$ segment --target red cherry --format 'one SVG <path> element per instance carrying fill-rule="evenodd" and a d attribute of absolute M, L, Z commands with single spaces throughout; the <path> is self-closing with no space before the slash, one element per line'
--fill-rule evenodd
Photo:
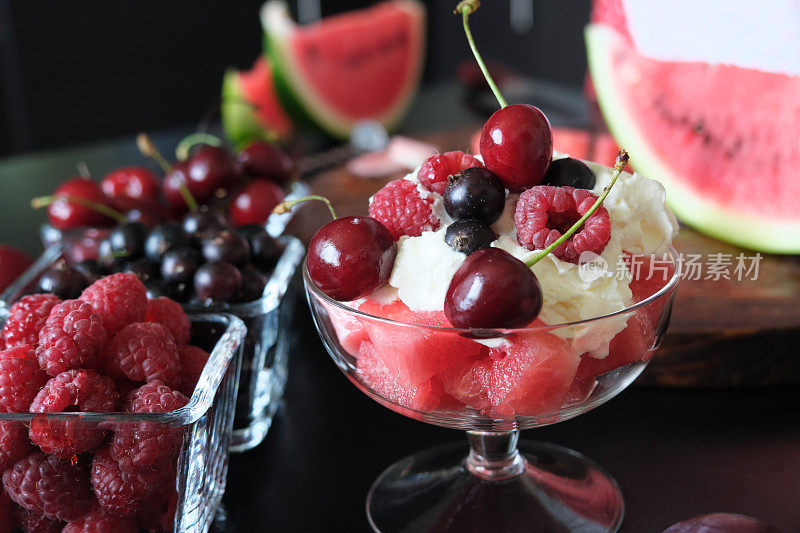
<path fill-rule="evenodd" d="M 514 328 L 526 326 L 536 318 L 541 310 L 543 299 L 541 287 L 533 272 L 522 262 L 499 248 L 487 247 L 478 250 L 469 255 L 453 276 L 446 294 L 444 312 L 453 326 L 460 328 Z"/>
<path fill-rule="evenodd" d="M 57 199 L 47 206 L 48 216 L 50 224 L 59 229 L 65 229 L 83 226 L 108 226 L 112 224 L 113 220 L 87 206 L 69 202 L 65 199 Z M 54 192 L 54 196 L 71 196 L 81 198 L 104 205 L 109 205 L 109 200 L 103 193 L 98 184 L 88 179 L 76 177 L 61 184 Z"/>
<path fill-rule="evenodd" d="M 318 230 L 309 244 L 307 264 L 310 277 L 320 290 L 332 298 L 341 301 L 350 301 L 367 295 L 388 281 L 397 251 L 395 241 L 387 228 L 374 218 L 362 216 L 347 216 L 330 222 Z"/>
<path fill-rule="evenodd" d="M 184 212 L 188 208 L 181 192 L 181 185 L 188 183 L 187 168 L 187 162 L 178 161 L 173 164 L 171 172 L 165 175 L 162 185 L 163 189 L 163 193 L 168 205 L 175 211 L 179 213 Z"/>
<path fill-rule="evenodd" d="M 234 196 L 229 205 L 229 218 L 236 227 L 251 224 L 263 225 L 273 210 L 284 198 L 284 193 L 280 186 L 273 182 L 265 179 L 258 179 L 250 182 L 238 192 Z"/>
<path fill-rule="evenodd" d="M 159 194 L 159 184 L 156 175 L 148 169 L 140 166 L 132 166 L 117 169 L 112 171 L 105 176 L 101 182 L 101 189 L 105 195 L 112 199 L 121 198 L 126 198 L 136 200 L 144 200 L 157 201 Z"/>
<path fill-rule="evenodd" d="M 552 134 L 549 122 L 543 113 L 535 106 L 524 104 L 516 104 L 502 108 L 494 113 L 483 126 L 480 143 L 480 150 L 485 166 L 497 174 L 509 190 L 516 192 L 540 184 L 544 178 L 552 159 L 553 145 Z"/>
<path fill-rule="evenodd" d="M 0 244 L 0 293 L 4 290 L 24 271 L 33 263 L 32 259 L 25 253 L 13 247 Z"/>
<path fill-rule="evenodd" d="M 280 184 L 286 183 L 292 176 L 294 172 L 294 163 L 290 157 L 276 145 L 261 141 L 254 141 L 237 154 L 237 159 L 246 173 L 252 177 L 265 178 Z"/>
<path fill-rule="evenodd" d="M 111 203 L 114 208 L 125 215 L 126 219 L 133 222 L 140 222 L 148 226 L 153 227 L 164 221 L 164 208 L 156 201 L 145 199 L 140 200 L 122 197 L 111 199 Z"/>

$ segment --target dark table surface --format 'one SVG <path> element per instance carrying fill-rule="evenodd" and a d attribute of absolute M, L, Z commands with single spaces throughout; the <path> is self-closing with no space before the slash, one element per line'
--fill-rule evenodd
<path fill-rule="evenodd" d="M 569 422 L 522 433 L 522 439 L 542 439 L 578 450 L 600 463 L 618 480 L 626 499 L 627 511 L 622 532 L 659 532 L 672 523 L 698 514 L 717 511 L 744 513 L 772 523 L 785 533 L 800 531 L 800 390 L 793 388 L 706 391 L 638 388 L 634 385 L 608 404 Z M 402 417 L 369 400 L 342 376 L 324 350 L 305 307 L 301 305 L 297 318 L 297 342 L 291 357 L 289 383 L 282 406 L 264 443 L 250 452 L 232 456 L 223 510 L 213 530 L 220 532 L 301 531 L 368 531 L 363 504 L 369 487 L 382 470 L 397 459 L 423 448 L 462 439 L 463 435 Z M 131 137 L 37 154 L 29 154 L 0 161 L 0 242 L 15 244 L 35 253 L 40 249 L 35 234 L 44 214 L 31 212 L 27 206 L 31 196 L 50 193 L 56 184 L 73 174 L 75 161 L 84 160 L 98 176 L 121 164 L 141 164 Z M 409 133 L 464 126 L 478 120 L 454 105 L 451 86 L 424 91 L 411 113 Z M 179 128 L 153 135 L 164 150 L 191 128 Z"/>

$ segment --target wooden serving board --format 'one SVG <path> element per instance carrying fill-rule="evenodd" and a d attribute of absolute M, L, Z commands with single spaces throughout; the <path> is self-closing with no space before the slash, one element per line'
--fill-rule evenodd
<path fill-rule="evenodd" d="M 687 258 L 699 254 L 703 267 L 698 280 L 695 271 L 680 283 L 669 330 L 658 352 L 636 384 L 678 387 L 701 387 L 762 386 L 800 383 L 800 258 L 796 256 L 778 256 L 762 253 L 755 279 L 752 271 L 738 280 L 735 270 L 738 255 L 743 253 L 745 267 L 750 267 L 756 252 L 741 249 L 703 236 L 683 226 L 673 246 Z M 354 176 L 341 166 L 317 175 L 311 181 L 312 192 L 329 197 L 340 215 L 365 214 L 367 206 L 367 198 L 395 176 L 384 179 L 366 179 Z M 294 218 L 288 230 L 307 241 L 318 227 L 329 220 L 330 215 L 322 203 L 312 202 L 300 207 L 302 214 Z M 424 139 L 443 149 L 462 149 L 467 146 L 470 131 L 464 130 L 431 136 Z M 709 271 L 709 263 L 717 264 L 731 279 L 719 278 Z"/>

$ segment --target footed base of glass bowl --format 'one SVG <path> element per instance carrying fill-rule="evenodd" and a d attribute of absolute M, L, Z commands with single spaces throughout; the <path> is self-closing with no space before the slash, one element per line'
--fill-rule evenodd
<path fill-rule="evenodd" d="M 614 479 L 592 460 L 567 448 L 540 442 L 519 442 L 519 459 L 508 467 L 508 476 L 489 478 L 471 473 L 464 445 L 447 445 L 423 451 L 400 460 L 384 471 L 372 486 L 366 504 L 369 523 L 375 531 L 383 533 L 416 532 L 457 532 L 461 533 L 495 531 L 507 533 L 522 532 L 550 532 L 597 533 L 616 532 L 622 523 L 624 508 L 622 493 Z"/>

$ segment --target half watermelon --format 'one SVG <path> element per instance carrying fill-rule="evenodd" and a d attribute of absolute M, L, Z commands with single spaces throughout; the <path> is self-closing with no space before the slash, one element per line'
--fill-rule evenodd
<path fill-rule="evenodd" d="M 712 1 L 700 3 L 680 0 L 667 4 L 621 0 L 597 0 L 585 34 L 592 80 L 603 115 L 618 144 L 630 152 L 632 165 L 643 174 L 663 182 L 669 204 L 681 220 L 714 237 L 749 248 L 778 253 L 800 253 L 800 52 L 800 4 L 786 0 L 776 0 L 765 5 L 766 14 L 749 4 Z M 765 15 L 771 22 L 758 22 Z"/>
<path fill-rule="evenodd" d="M 402 118 L 418 87 L 424 50 L 425 17 L 423 4 L 413 0 L 396 0 L 377 4 L 370 8 L 330 17 L 314 24 L 299 27 L 290 19 L 285 1 L 271 0 L 262 7 L 261 17 L 268 57 L 272 62 L 277 93 L 284 107 L 297 122 L 313 126 L 337 138 L 346 138 L 354 124 L 363 119 L 377 120 L 388 129 L 394 128 Z"/>

